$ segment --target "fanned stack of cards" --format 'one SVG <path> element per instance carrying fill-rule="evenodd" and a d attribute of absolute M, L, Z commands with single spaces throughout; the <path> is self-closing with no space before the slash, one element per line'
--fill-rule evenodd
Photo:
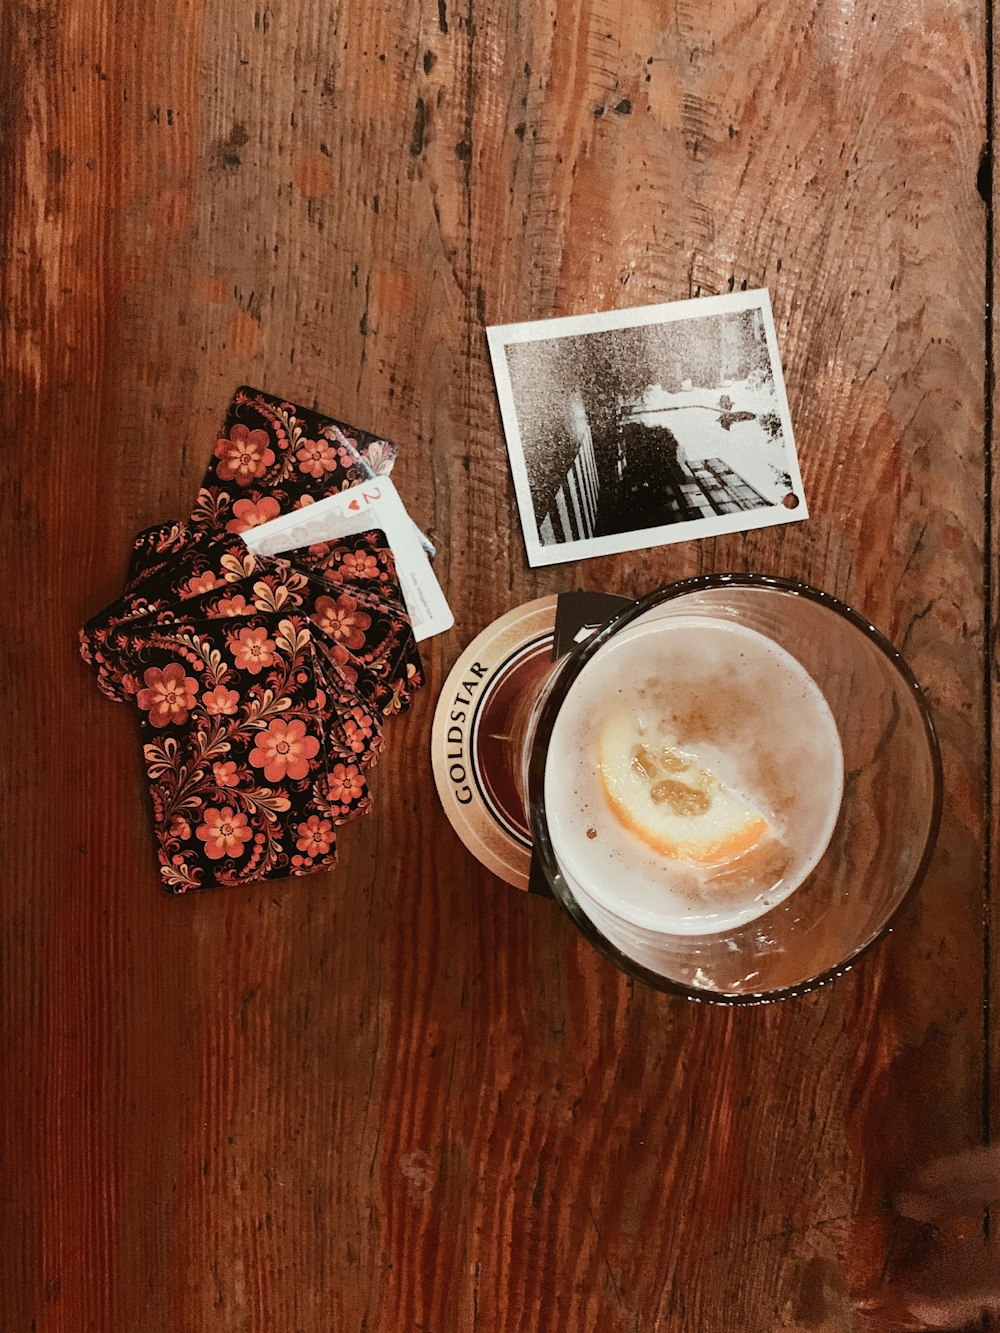
<path fill-rule="evenodd" d="M 251 388 L 237 390 L 191 518 L 147 530 L 137 536 L 124 594 L 81 631 L 82 652 L 109 698 L 132 703 L 139 715 L 163 884 L 172 892 L 310 873 L 335 862 L 337 827 L 370 810 L 366 773 L 382 749 L 382 719 L 406 708 L 423 678 L 413 627 L 390 545 L 371 497 L 398 500 L 387 477 L 396 452 L 387 442 Z M 406 520 L 402 528 L 426 566 L 413 526 Z"/>

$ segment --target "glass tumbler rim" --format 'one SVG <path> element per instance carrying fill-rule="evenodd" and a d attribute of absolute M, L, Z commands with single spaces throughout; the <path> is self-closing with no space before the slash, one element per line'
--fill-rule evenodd
<path fill-rule="evenodd" d="M 904 908 L 912 901 L 929 868 L 939 832 L 943 802 L 943 771 L 939 743 L 926 696 L 905 659 L 886 635 L 846 602 L 803 581 L 761 573 L 722 572 L 679 579 L 630 602 L 563 659 L 538 715 L 527 771 L 527 804 L 534 849 L 548 885 L 578 930 L 600 954 L 628 974 L 657 990 L 694 1001 L 732 1006 L 757 1005 L 806 994 L 844 975 L 891 932 Z M 654 608 L 692 592 L 728 587 L 765 589 L 805 598 L 840 616 L 875 645 L 895 669 L 917 709 L 922 725 L 932 771 L 931 811 L 921 856 L 905 890 L 874 935 L 837 963 L 794 985 L 755 992 L 737 993 L 701 989 L 655 972 L 623 953 L 597 929 L 573 897 L 555 857 L 544 807 L 544 779 L 549 739 L 565 697 L 587 663 L 619 631 Z"/>

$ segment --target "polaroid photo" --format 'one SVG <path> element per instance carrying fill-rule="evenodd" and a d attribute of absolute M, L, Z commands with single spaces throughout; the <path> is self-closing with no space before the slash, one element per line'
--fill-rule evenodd
<path fill-rule="evenodd" d="M 487 334 L 529 565 L 538 566 L 798 521 L 809 517 L 795 449 L 768 291 L 758 290 L 632 309 L 491 327 Z"/>

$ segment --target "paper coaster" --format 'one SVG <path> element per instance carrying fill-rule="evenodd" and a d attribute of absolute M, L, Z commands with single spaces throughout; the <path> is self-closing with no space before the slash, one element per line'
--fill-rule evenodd
<path fill-rule="evenodd" d="M 545 676 L 552 668 L 557 596 L 551 596 L 524 603 L 488 626 L 463 652 L 447 679 L 437 705 L 431 737 L 432 764 L 439 797 L 452 826 L 467 848 L 485 867 L 511 885 L 528 890 L 531 861 L 531 835 L 515 780 L 515 766 L 519 760 L 512 737 L 520 732 Z"/>

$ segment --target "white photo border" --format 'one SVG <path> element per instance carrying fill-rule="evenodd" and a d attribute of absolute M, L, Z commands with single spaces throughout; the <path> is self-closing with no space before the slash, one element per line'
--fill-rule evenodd
<path fill-rule="evenodd" d="M 809 517 L 789 410 L 769 291 L 764 288 L 719 295 L 700 297 L 648 306 L 492 326 L 486 330 L 515 492 L 529 566 L 537 567 L 803 521 Z M 793 492 L 800 503 L 793 510 L 780 505 L 633 530 L 601 537 L 571 540 L 555 545 L 541 544 L 506 353 L 509 345 L 752 311 L 761 311 Z"/>

